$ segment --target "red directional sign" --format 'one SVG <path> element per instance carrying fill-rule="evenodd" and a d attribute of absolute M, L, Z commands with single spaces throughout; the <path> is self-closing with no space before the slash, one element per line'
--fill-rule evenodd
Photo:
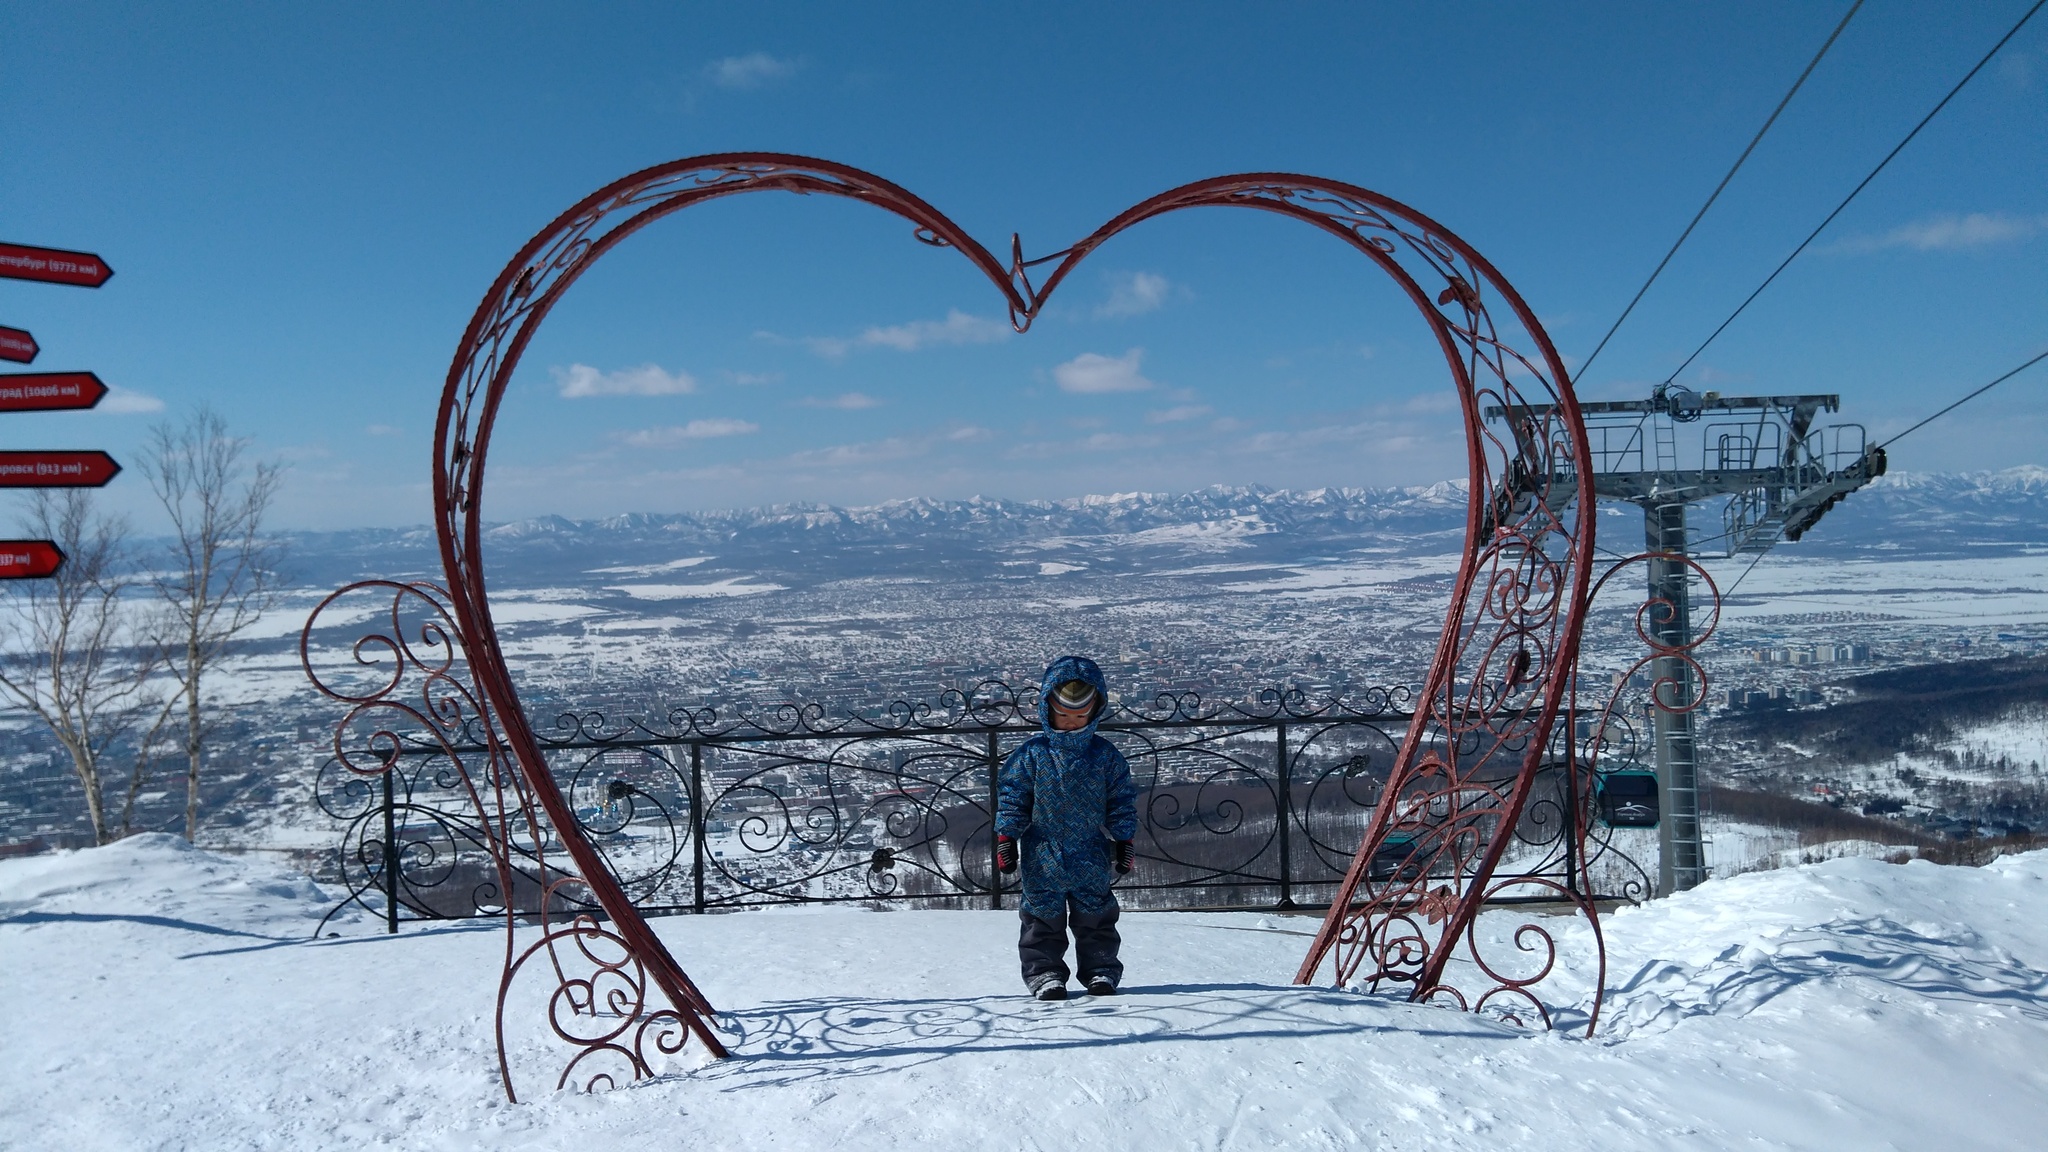
<path fill-rule="evenodd" d="M 26 331 L 0 326 L 0 359 L 23 363 L 31 363 L 37 356 L 39 348 L 32 335 Z"/>
<path fill-rule="evenodd" d="M 0 540 L 0 580 L 48 577 L 56 573 L 66 560 L 65 554 L 52 542 L 45 540 Z"/>
<path fill-rule="evenodd" d="M 112 269 L 96 254 L 0 243 L 0 277 L 6 277 L 97 288 L 113 275 Z"/>
<path fill-rule="evenodd" d="M 0 374 L 0 412 L 87 409 L 94 407 L 108 390 L 93 372 L 51 373 Z"/>
<path fill-rule="evenodd" d="M 119 465 L 103 451 L 0 451 L 0 488 L 59 488 L 104 486 L 121 470 Z"/>

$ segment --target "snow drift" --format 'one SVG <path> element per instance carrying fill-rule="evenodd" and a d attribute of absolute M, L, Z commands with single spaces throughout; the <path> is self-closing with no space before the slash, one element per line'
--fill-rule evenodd
<path fill-rule="evenodd" d="M 1046 1005 L 1024 999 L 1015 976 L 1013 913 L 804 909 L 657 920 L 656 927 L 723 1014 L 735 1058 L 706 1064 L 693 1049 L 664 1076 L 598 1097 L 561 1093 L 507 1106 L 497 1083 L 489 1024 L 502 941 L 492 925 L 456 924 L 384 936 L 365 918 L 338 924 L 341 936 L 308 940 L 329 896 L 262 858 L 212 855 L 165 836 L 141 836 L 107 848 L 0 862 L 0 965 L 10 997 L 0 1021 L 0 1145 L 11 1149 L 638 1148 L 1602 1148 L 2038 1147 L 2048 1091 L 2048 852 L 2009 858 L 1981 870 L 1849 860 L 1732 878 L 1607 919 L 1609 1006 L 1595 1039 L 1527 1033 L 1449 1009 L 1288 982 L 1315 920 L 1250 914 L 1127 914 L 1128 996 Z M 1563 993 L 1586 1003 L 1593 981 L 1589 932 L 1559 919 Z"/>

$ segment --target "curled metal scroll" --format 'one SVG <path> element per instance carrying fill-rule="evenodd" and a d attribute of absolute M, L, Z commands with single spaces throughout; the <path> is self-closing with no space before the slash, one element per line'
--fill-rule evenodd
<path fill-rule="evenodd" d="M 1645 653 L 1615 674 L 1608 694 L 1572 692 L 1567 725 L 1561 731 L 1577 775 L 1578 818 L 1583 829 L 1577 872 L 1589 891 L 1608 892 L 1638 903 L 1654 894 L 1656 881 L 1640 862 L 1654 854 L 1654 832 L 1614 826 L 1601 820 L 1596 797 L 1609 780 L 1625 774 L 1654 774 L 1655 754 L 1652 718 L 1656 710 L 1695 714 L 1705 707 L 1710 681 L 1697 653 L 1719 628 L 1723 604 L 1716 581 L 1696 559 L 1679 553 L 1646 552 L 1618 559 L 1603 572 L 1591 591 L 1590 601 L 1597 604 L 1616 577 L 1658 561 L 1685 569 L 1705 592 L 1692 605 L 1707 608 L 1703 627 L 1695 627 L 1687 644 L 1673 646 L 1659 639 L 1658 628 L 1675 606 L 1654 593 L 1632 607 L 1629 622 Z M 1671 658 L 1683 665 L 1686 675 L 1680 680 L 1654 674 L 1658 659 Z"/>
<path fill-rule="evenodd" d="M 498 1067 L 507 1098 L 517 1100 L 512 1053 L 505 1040 L 507 1003 L 530 960 L 553 981 L 545 1002 L 552 1035 L 575 1052 L 557 1077 L 557 1087 L 577 1076 L 586 1088 L 617 1082 L 613 1066 L 631 1078 L 647 1075 L 655 1055 L 675 1053 L 692 1033 L 715 1053 L 724 1049 L 705 1022 L 713 1011 L 693 985 L 682 984 L 681 1003 L 658 1009 L 648 1002 L 649 966 L 627 939 L 579 910 L 588 903 L 586 879 L 556 864 L 560 833 L 551 830 L 530 784 L 507 757 L 485 700 L 473 687 L 464 636 L 451 616 L 447 591 L 433 584 L 368 581 L 341 588 L 317 605 L 300 635 L 301 664 L 318 691 L 349 706 L 335 730 L 333 754 L 316 793 L 324 809 L 349 819 L 352 856 L 373 865 L 388 894 L 418 906 L 444 884 L 479 910 L 503 915 L 508 940 L 497 996 Z M 347 660 L 316 659 L 313 638 L 329 611 L 350 622 L 363 598 L 371 598 L 371 628 L 349 645 Z M 403 837 L 374 828 L 368 780 L 379 779 L 405 796 L 403 807 L 386 813 L 384 828 L 404 827 Z M 481 847 L 488 869 L 463 873 L 464 847 Z M 367 885 L 350 884 L 350 900 L 360 902 Z M 425 801 L 429 790 L 455 800 L 453 804 Z M 464 740 L 478 731 L 488 738 L 479 745 Z"/>
<path fill-rule="evenodd" d="M 1106 240 L 1143 220 L 1189 207 L 1244 207 L 1291 217 L 1331 234 L 1376 264 L 1405 293 L 1437 340 L 1463 409 L 1471 481 L 1466 550 L 1438 650 L 1387 789 L 1399 802 L 1379 805 L 1354 858 L 1343 892 L 1298 975 L 1307 982 L 1327 956 L 1344 981 L 1370 962 L 1373 978 L 1411 981 L 1418 996 L 1435 996 L 1443 986 L 1445 947 L 1469 928 L 1510 837 L 1494 834 L 1519 822 L 1576 661 L 1593 541 L 1593 496 L 1585 471 L 1586 436 L 1567 373 L 1533 312 L 1473 248 L 1414 209 L 1354 185 L 1309 176 L 1257 173 L 1196 181 L 1136 205 L 1070 248 L 1039 287 L 1016 238 L 1005 263 L 920 198 L 867 172 L 807 157 L 750 152 L 697 157 L 649 168 L 607 186 L 566 211 L 514 256 L 485 296 L 463 336 L 446 379 L 435 436 L 435 517 L 450 601 L 492 740 L 563 847 L 566 868 L 587 887 L 626 949 L 683 1018 L 701 999 L 576 821 L 526 717 L 492 622 L 481 553 L 483 479 L 494 421 L 520 357 L 555 303 L 604 254 L 655 219 L 714 198 L 767 190 L 845 197 L 871 203 L 906 220 L 920 242 L 960 253 L 986 275 L 1023 332 L 1070 271 Z M 1371 882 L 1370 860 L 1397 833 L 1427 862 L 1428 884 Z M 1425 948 L 1376 948 L 1383 926 L 1412 923 L 1427 905 Z M 1482 404 L 1522 411 L 1505 440 L 1481 426 Z M 1530 416 L 1532 401 L 1555 407 Z"/>
<path fill-rule="evenodd" d="M 770 706 L 759 716 L 803 719 L 772 726 L 722 718 L 718 708 L 670 708 L 656 720 L 589 710 L 566 712 L 541 733 L 553 776 L 569 800 L 576 821 L 638 908 L 650 914 L 782 903 L 845 901 L 955 908 L 1015 891 L 1015 877 L 1000 885 L 989 865 L 995 770 L 1009 750 L 1038 731 L 1034 693 L 993 680 L 937 698 L 839 710 Z M 1137 786 L 1139 873 L 1119 885 L 1129 907 L 1282 907 L 1324 900 L 1346 870 L 1413 716 L 1396 706 L 1412 696 L 1405 688 L 1373 686 L 1312 700 L 1297 689 L 1267 689 L 1221 704 L 1184 692 L 1113 704 L 1102 730 L 1127 756 Z M 436 735 L 400 733 L 388 798 L 333 758 L 316 779 L 314 801 L 344 828 L 338 870 L 350 904 L 409 920 L 500 914 L 504 907 L 487 834 L 460 787 L 459 760 L 488 751 L 481 743 L 444 747 Z M 1548 798 L 1526 810 L 1510 867 L 1572 881 Z M 507 853 L 515 908 L 529 914 L 562 854 L 543 836 L 551 861 L 519 849 Z M 595 911 L 595 905 L 566 898 L 556 912 Z"/>

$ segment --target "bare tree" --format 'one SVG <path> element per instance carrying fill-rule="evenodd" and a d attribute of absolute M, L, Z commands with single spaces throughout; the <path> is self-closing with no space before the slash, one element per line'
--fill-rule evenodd
<path fill-rule="evenodd" d="M 30 535 L 53 540 L 67 557 L 54 577 L 20 582 L 8 598 L 11 611 L 5 614 L 6 656 L 0 660 L 0 698 L 37 716 L 64 749 L 85 792 L 88 813 L 96 844 L 113 840 L 102 785 L 102 769 L 110 748 L 134 729 L 138 718 L 157 706 L 148 693 L 154 653 L 130 628 L 121 595 L 132 583 L 124 560 L 126 521 L 96 512 L 91 490 L 36 491 L 23 525 Z"/>
<path fill-rule="evenodd" d="M 136 740 L 132 766 L 122 808 L 118 838 L 124 839 L 132 834 L 135 808 L 142 786 L 166 750 L 162 741 L 163 732 L 182 697 L 181 693 L 160 694 L 154 707 L 154 719 Z M 163 653 L 158 643 L 149 654 L 160 663 Z"/>
<path fill-rule="evenodd" d="M 204 405 L 180 423 L 154 426 L 140 467 L 172 522 L 174 533 L 167 558 L 153 583 L 166 615 L 163 638 L 167 667 L 178 686 L 178 698 L 184 705 L 184 751 L 187 767 L 186 838 L 196 836 L 205 739 L 204 678 L 228 652 L 230 642 L 274 603 L 279 584 L 277 546 L 261 535 L 262 523 L 282 474 L 278 464 L 244 462 L 248 440 L 230 436 L 221 415 Z"/>

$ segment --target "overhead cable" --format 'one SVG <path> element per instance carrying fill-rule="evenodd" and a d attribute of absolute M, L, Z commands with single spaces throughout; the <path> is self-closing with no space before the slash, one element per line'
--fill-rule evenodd
<path fill-rule="evenodd" d="M 1724 603 L 1731 598 L 1742 583 L 1776 544 L 1779 541 L 1775 539 L 1757 554 L 1756 557 L 1731 586 L 1719 594 Z"/>
<path fill-rule="evenodd" d="M 1909 434 L 2005 381 L 2048 358 L 2048 352 L 2043 352 L 1923 419 L 1905 430 L 1889 438 L 1880 448 L 1887 448 Z"/>
<path fill-rule="evenodd" d="M 1713 205 L 1835 42 L 1865 0 L 1854 0 L 1848 11 L 1760 128 L 1680 235 L 1605 334 L 1573 378 L 1574 385 L 1585 373 Z"/>
<path fill-rule="evenodd" d="M 1877 451 L 1885 450 L 1904 437 L 2038 363 L 2048 359 L 2048 351 L 2044 351 L 1923 419 L 1879 445 Z M 1721 594 L 1724 599 L 1732 596 L 1742 583 L 1768 553 L 1783 537 L 1773 540 L 1762 549 L 1732 585 Z"/>
<path fill-rule="evenodd" d="M 1763 281 L 1664 381 L 1668 385 L 1688 366 L 1768 287 L 1919 133 L 2048 1 L 2037 0 L 2014 25 L 1854 188 Z"/>

